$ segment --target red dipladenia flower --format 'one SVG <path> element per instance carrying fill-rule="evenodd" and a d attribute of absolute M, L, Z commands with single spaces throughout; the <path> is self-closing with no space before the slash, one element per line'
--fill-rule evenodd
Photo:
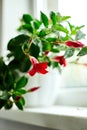
<path fill-rule="evenodd" d="M 79 47 L 83 48 L 85 45 L 82 43 L 78 41 L 67 41 L 65 44 L 70 47 L 75 48 L 81 48 Z"/>
<path fill-rule="evenodd" d="M 64 57 L 65 56 L 56 56 L 53 58 L 57 63 L 58 61 L 60 65 L 66 66 L 66 61 Z"/>
<path fill-rule="evenodd" d="M 29 92 L 33 92 L 39 89 L 41 87 L 34 87 L 32 88 L 31 88 L 27 91 Z"/>
<path fill-rule="evenodd" d="M 32 77 L 33 76 L 37 73 L 45 74 L 49 71 L 46 70 L 48 66 L 47 63 L 47 62 L 38 63 L 40 62 L 36 61 L 38 60 L 33 57 L 30 57 L 30 60 L 33 66 L 31 70 L 28 71 L 28 75 L 29 73 Z"/>

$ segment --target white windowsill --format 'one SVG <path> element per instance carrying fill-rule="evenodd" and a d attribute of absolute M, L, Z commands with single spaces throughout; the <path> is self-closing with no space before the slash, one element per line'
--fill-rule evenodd
<path fill-rule="evenodd" d="M 76 107 L 60 106 L 52 106 L 52 107 L 36 108 L 27 108 L 23 111 L 20 111 L 16 109 L 9 110 L 9 111 L 4 110 L 0 110 L 0 118 L 7 119 L 14 121 L 16 121 L 29 124 L 34 125 L 45 127 L 56 129 L 63 130 L 87 130 L 87 108 L 85 107 Z"/>

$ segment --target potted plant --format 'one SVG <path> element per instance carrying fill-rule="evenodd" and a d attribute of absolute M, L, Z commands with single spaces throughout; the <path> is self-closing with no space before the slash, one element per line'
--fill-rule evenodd
<path fill-rule="evenodd" d="M 72 63 L 78 63 L 80 57 L 86 55 L 87 53 L 87 46 L 79 40 L 82 40 L 85 36 L 85 34 L 80 30 L 85 26 L 75 26 L 73 25 L 69 22 L 70 16 L 61 16 L 61 14 L 60 13 L 56 13 L 52 11 L 51 12 L 49 18 L 42 12 L 41 11 L 41 15 L 40 20 L 34 18 L 29 14 L 23 14 L 23 15 L 20 21 L 21 23 L 19 28 L 18 29 L 18 30 L 21 34 L 13 38 L 9 41 L 7 45 L 7 50 L 8 48 L 9 52 L 7 55 L 9 62 L 8 64 L 9 68 L 12 72 L 12 73 L 18 70 L 21 72 L 22 72 L 26 73 L 32 77 L 36 75 L 37 73 L 45 75 L 50 72 L 48 68 L 53 68 L 51 69 L 57 68 L 60 72 L 61 70 L 61 68 L 66 66 L 68 62 L 68 59 L 74 57 L 74 61 L 73 59 Z M 18 82 L 20 83 L 20 79 Z M 26 82 L 24 85 L 25 86 Z"/>

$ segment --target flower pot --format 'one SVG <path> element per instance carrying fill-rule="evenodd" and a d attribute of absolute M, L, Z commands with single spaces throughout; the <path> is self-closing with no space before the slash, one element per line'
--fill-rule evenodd
<path fill-rule="evenodd" d="M 61 85 L 61 76 L 57 69 L 51 69 L 51 67 L 48 73 L 44 75 L 40 74 L 36 74 L 35 76 L 31 77 L 29 75 L 29 82 L 27 86 L 27 90 L 28 89 L 35 86 L 39 86 L 40 88 L 38 90 L 31 93 L 27 94 L 25 98 L 26 98 L 26 107 L 38 107 L 45 106 L 49 106 L 54 104 L 56 99 L 58 95 L 59 89 Z"/>

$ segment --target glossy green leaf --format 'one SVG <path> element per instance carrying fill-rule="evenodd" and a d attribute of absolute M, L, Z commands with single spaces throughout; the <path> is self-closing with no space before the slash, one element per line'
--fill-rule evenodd
<path fill-rule="evenodd" d="M 28 38 L 30 37 L 24 34 L 20 34 L 22 35 L 19 35 L 13 38 L 8 42 L 7 49 L 11 51 L 15 51 L 18 47 L 19 46 L 29 41 L 30 38 Z"/>
<path fill-rule="evenodd" d="M 26 83 L 27 85 L 28 79 L 24 76 L 22 76 L 17 82 L 15 88 L 15 90 L 19 90 L 21 88 L 25 87 Z"/>
<path fill-rule="evenodd" d="M 45 51 L 49 50 L 50 52 L 51 48 L 51 44 L 49 42 L 45 43 L 43 41 L 43 46 L 42 44 L 43 48 L 42 46 L 43 50 L 44 51 Z"/>
<path fill-rule="evenodd" d="M 22 59 L 22 62 L 18 62 L 19 64 L 18 69 L 22 72 L 27 72 L 31 66 L 31 63 L 28 57 L 24 57 L 26 58 Z"/>
<path fill-rule="evenodd" d="M 43 28 L 39 33 L 38 35 L 39 37 L 43 37 L 46 36 L 46 32 Z"/>
<path fill-rule="evenodd" d="M 32 43 L 31 47 L 30 48 L 30 52 L 29 53 L 33 56 L 37 58 L 39 54 L 40 50 L 39 46 L 36 45 Z"/>
<path fill-rule="evenodd" d="M 49 37 L 45 39 L 49 42 L 56 42 L 57 38 Z"/>
<path fill-rule="evenodd" d="M 48 18 L 42 11 L 41 13 L 41 20 L 46 28 L 47 28 L 49 24 L 48 19 Z"/>
<path fill-rule="evenodd" d="M 26 25 L 23 25 L 18 29 L 22 30 L 30 32 L 28 33 L 33 33 L 33 28 L 31 24 L 24 24 Z"/>
<path fill-rule="evenodd" d="M 34 20 L 33 24 L 35 29 L 36 29 L 36 30 L 40 28 L 41 22 L 38 20 Z"/>
<path fill-rule="evenodd" d="M 55 53 L 59 53 L 60 52 L 58 48 L 52 48 L 51 51 Z"/>
<path fill-rule="evenodd" d="M 24 14 L 22 18 L 23 21 L 28 24 L 33 20 L 32 16 L 28 14 Z"/>
<path fill-rule="evenodd" d="M 56 25 L 56 29 L 59 31 L 63 32 L 67 34 L 68 33 L 68 29 L 64 27 L 60 24 L 58 25 Z"/>
<path fill-rule="evenodd" d="M 57 21 L 56 13 L 55 13 L 52 11 L 51 10 L 50 17 L 53 23 L 53 25 L 55 25 Z"/>
<path fill-rule="evenodd" d="M 25 106 L 25 101 L 23 97 L 21 97 L 21 99 L 19 101 L 15 102 L 15 103 L 18 108 L 18 109 L 23 110 L 24 104 Z"/>
<path fill-rule="evenodd" d="M 24 89 L 20 89 L 14 92 L 16 93 L 14 94 L 19 95 L 26 94 L 28 92 Z"/>

